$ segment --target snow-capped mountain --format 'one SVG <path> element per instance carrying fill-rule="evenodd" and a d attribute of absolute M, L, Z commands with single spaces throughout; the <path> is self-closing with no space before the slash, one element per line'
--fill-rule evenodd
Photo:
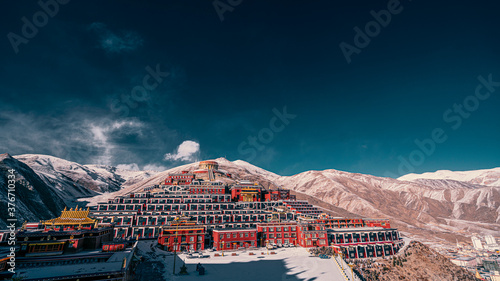
<path fill-rule="evenodd" d="M 218 158 L 219 168 L 232 174 L 234 179 L 244 179 L 258 181 L 265 187 L 280 187 L 292 190 L 300 197 L 312 199 L 326 208 L 340 213 L 372 218 L 390 218 L 393 224 L 405 232 L 421 237 L 443 239 L 454 242 L 456 237 L 467 236 L 473 233 L 496 234 L 500 231 L 500 188 L 497 184 L 500 180 L 500 168 L 488 170 L 461 172 L 439 172 L 420 175 L 409 175 L 396 179 L 344 172 L 336 170 L 310 171 L 291 176 L 281 176 L 240 160 L 230 161 L 224 158 Z M 138 191 L 161 182 L 171 173 L 198 170 L 198 162 L 180 166 L 161 172 L 146 172 L 121 170 L 114 167 L 94 165 L 83 165 L 49 156 L 39 155 L 21 155 L 14 157 L 30 166 L 44 185 L 45 189 L 50 188 L 66 205 L 77 199 L 95 204 L 116 196 Z"/>
<path fill-rule="evenodd" d="M 231 162 L 224 158 L 213 159 L 218 162 L 220 171 L 222 170 L 232 174 L 234 179 L 243 179 L 260 181 L 266 187 L 270 185 L 272 181 L 279 178 L 280 176 L 276 174 L 255 166 L 244 161 L 238 160 Z M 114 196 L 138 191 L 145 187 L 159 184 L 170 174 L 175 173 L 179 173 L 183 171 L 193 171 L 199 169 L 199 162 L 195 162 L 170 169 L 155 174 L 142 181 L 139 181 L 132 184 L 127 182 L 126 186 L 121 190 L 115 193 L 108 194 Z M 234 180 L 227 179 L 228 182 L 234 182 Z"/>
<path fill-rule="evenodd" d="M 431 179 L 452 180 L 487 186 L 500 186 L 500 168 L 496 168 L 492 169 L 488 169 L 468 171 L 458 171 L 440 170 L 435 172 L 431 172 L 420 174 L 415 174 L 411 173 L 398 178 L 400 180 L 409 181 L 413 181 L 419 179 Z"/>
<path fill-rule="evenodd" d="M 29 166 L 19 161 L 7 154 L 0 154 L 0 204 L 3 214 L 0 218 L 0 228 L 3 229 L 7 226 L 7 219 L 16 218 L 18 226 L 25 221 L 37 221 L 41 219 L 47 219 L 59 215 L 65 205 L 64 201 L 59 195 L 59 191 L 46 184 Z M 8 180 L 15 180 L 15 189 L 10 197 L 16 199 L 13 201 L 9 201 L 8 188 Z M 11 211 L 7 212 L 8 208 L 13 207 L 7 203 L 15 204 L 13 216 L 9 216 Z M 81 193 L 90 196 L 96 193 Z"/>
<path fill-rule="evenodd" d="M 423 237 L 432 236 L 454 241 L 457 235 L 468 235 L 472 233 L 491 234 L 496 235 L 500 229 L 500 187 L 481 185 L 451 180 L 428 180 L 403 181 L 396 179 L 344 172 L 333 170 L 311 171 L 288 177 L 280 177 L 276 182 L 289 189 L 304 193 L 346 210 L 366 217 L 389 218 L 397 227 L 406 232 Z"/>
<path fill-rule="evenodd" d="M 421 236 L 429 236 L 430 231 L 434 237 L 455 241 L 456 234 L 465 235 L 472 233 L 494 233 L 500 230 L 500 187 L 482 185 L 463 181 L 434 179 L 418 179 L 410 181 L 353 173 L 344 172 L 336 170 L 310 171 L 291 176 L 281 176 L 240 160 L 231 162 L 223 158 L 215 159 L 219 164 L 220 168 L 233 174 L 235 178 L 253 180 L 258 181 L 266 187 L 282 187 L 336 207 L 349 213 L 364 217 L 379 218 L 389 218 L 399 228 L 406 232 Z M 184 171 L 191 171 L 198 168 L 198 163 L 193 163 L 171 169 L 157 174 L 143 181 L 116 192 L 93 198 L 93 204 L 111 197 L 141 190 L 145 187 L 160 183 L 168 174 Z"/>
<path fill-rule="evenodd" d="M 152 171 L 134 171 L 119 169 L 115 167 L 102 165 L 84 165 L 51 156 L 32 154 L 14 156 L 14 157 L 28 165 L 38 174 L 48 180 L 58 188 L 62 189 L 64 185 L 60 180 L 66 180 L 73 184 L 75 183 L 80 186 L 99 193 L 117 191 L 126 186 L 145 179 L 156 173 Z"/>
<path fill-rule="evenodd" d="M 22 223 L 24 220 L 33 221 L 52 218 L 59 215 L 64 206 L 73 207 L 79 203 L 81 207 L 83 202 L 77 202 L 79 198 L 95 197 L 104 192 L 114 192 L 143 180 L 157 173 L 152 171 L 129 171 L 110 166 L 94 165 L 81 165 L 77 163 L 46 155 L 27 154 L 12 157 L 8 154 L 0 154 L 0 168 L 2 172 L 0 186 L 4 191 L 1 195 L 3 204 L 7 204 L 5 199 L 7 195 L 7 171 L 13 168 L 16 172 L 16 193 L 17 197 L 16 206 L 18 213 L 18 223 Z M 0 228 L 5 227 L 6 219 L 3 215 L 0 220 Z"/>
<path fill-rule="evenodd" d="M 65 202 L 69 206 L 74 205 L 75 200 L 78 198 L 95 196 L 105 192 L 113 192 L 145 179 L 156 173 L 151 171 L 131 171 L 119 169 L 115 167 L 100 165 L 84 165 L 51 156 L 32 154 L 26 154 L 24 155 L 13 156 L 18 160 L 30 166 L 47 185 L 57 190 L 59 195 Z"/>

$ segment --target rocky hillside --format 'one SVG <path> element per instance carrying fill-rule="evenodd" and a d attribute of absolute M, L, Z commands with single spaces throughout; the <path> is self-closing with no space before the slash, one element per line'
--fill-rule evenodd
<path fill-rule="evenodd" d="M 364 278 L 369 281 L 373 281 L 378 280 L 382 281 L 405 280 L 440 281 L 444 280 L 451 281 L 477 281 L 473 274 L 460 267 L 453 264 L 445 257 L 420 242 L 412 241 L 407 247 L 394 258 L 390 259 L 379 260 L 372 262 L 368 260 L 360 261 L 356 261 L 354 269 L 361 273 Z"/>
<path fill-rule="evenodd" d="M 7 180 L 8 170 L 13 169 L 16 179 L 16 205 L 18 225 L 22 224 L 25 220 L 30 221 L 35 221 L 52 218 L 59 215 L 61 210 L 65 207 L 76 207 L 79 198 L 91 198 L 106 192 L 114 192 L 133 184 L 142 181 L 156 173 L 151 171 L 130 171 L 108 166 L 96 165 L 82 165 L 51 156 L 30 154 L 14 156 L 7 154 L 0 154 L 0 187 L 2 191 L 0 195 L 3 210 L 7 210 L 7 192 L 8 184 Z M 2 216 L 0 220 L 0 229 L 6 226 L 6 216 Z"/>
<path fill-rule="evenodd" d="M 408 174 L 399 178 L 399 180 L 409 181 L 413 181 L 419 179 L 428 179 L 453 180 L 473 184 L 477 184 L 485 186 L 500 186 L 500 168 L 495 168 L 493 169 L 488 169 L 469 171 L 460 171 L 458 172 L 446 170 L 441 170 L 434 172 L 430 173 L 416 174 Z"/>
<path fill-rule="evenodd" d="M 480 185 L 450 180 L 426 180 L 406 181 L 345 172 L 333 170 L 310 171 L 287 177 L 279 177 L 273 181 L 279 185 L 298 192 L 303 193 L 352 213 L 367 217 L 383 217 L 390 218 L 397 227 L 422 239 L 426 239 L 430 236 L 439 240 L 443 239 L 452 242 L 458 239 L 463 241 L 465 236 L 475 232 L 492 234 L 500 232 L 500 187 Z"/>
<path fill-rule="evenodd" d="M 15 180 L 15 192 L 13 192 L 15 200 L 15 216 L 17 220 L 17 225 L 21 225 L 25 221 L 37 221 L 41 219 L 48 219 L 59 215 L 65 204 L 64 200 L 59 196 L 59 192 L 47 184 L 27 165 L 15 159 L 8 154 L 0 154 L 0 206 L 3 215 L 0 218 L 0 229 L 5 229 L 7 224 L 7 218 L 9 218 L 6 212 L 8 207 L 13 207 L 7 205 L 8 199 L 8 176 L 12 173 L 8 172 L 12 169 Z M 89 196 L 96 193 L 87 192 L 86 195 Z"/>
<path fill-rule="evenodd" d="M 62 190 L 66 190 L 66 192 L 73 192 L 69 186 L 74 186 L 78 189 L 87 189 L 98 193 L 109 192 L 114 192 L 133 184 L 141 181 L 157 173 L 152 171 L 132 171 L 120 169 L 111 166 L 99 165 L 83 165 L 55 157 L 46 155 L 26 154 L 13 157 L 29 166 L 41 177 L 49 184 L 53 185 Z M 77 191 L 71 196 L 76 197 L 81 197 Z"/>
<path fill-rule="evenodd" d="M 441 243 L 446 240 L 455 244 L 455 240 L 464 241 L 473 233 L 494 234 L 500 232 L 500 187 L 495 185 L 495 176 L 496 170 L 467 173 L 467 178 L 462 177 L 463 181 L 449 178 L 435 179 L 416 178 L 408 180 L 385 178 L 334 170 L 310 171 L 291 176 L 281 176 L 240 160 L 230 162 L 223 158 L 215 159 L 219 164 L 220 169 L 233 174 L 234 178 L 258 181 L 266 188 L 280 187 L 289 189 L 300 198 L 307 199 L 339 216 L 351 216 L 377 218 L 389 218 L 394 226 L 417 239 Z M 192 171 L 198 168 L 198 163 L 192 163 L 161 172 L 127 171 L 108 166 L 84 165 L 45 155 L 21 155 L 14 157 L 28 165 L 44 185 L 67 205 L 74 205 L 76 200 L 88 202 L 93 205 L 113 197 L 141 190 L 146 187 L 161 183 L 168 174 L 184 171 Z M 490 184 L 483 186 L 477 182 Z M 478 178 L 470 177 L 475 174 Z"/>
<path fill-rule="evenodd" d="M 339 171 L 335 170 L 309 171 L 291 176 L 280 176 L 240 160 L 231 162 L 223 158 L 216 159 L 221 169 L 230 172 L 237 178 L 259 181 L 266 187 L 281 187 L 289 189 L 301 198 L 313 200 L 315 204 L 332 211 L 333 214 L 377 218 L 389 218 L 396 227 L 415 238 L 425 241 L 455 243 L 456 239 L 466 241 L 471 233 L 493 234 L 500 230 L 500 187 L 479 185 L 455 180 L 429 179 L 417 179 L 413 181 L 407 181 Z M 93 205 L 114 196 L 140 190 L 145 187 L 160 183 L 170 173 L 194 170 L 198 168 L 198 162 L 174 168 L 154 175 L 143 181 L 129 186 L 115 193 L 107 193 L 90 199 Z"/>
<path fill-rule="evenodd" d="M 224 158 L 219 158 L 214 160 L 219 163 L 219 169 L 231 173 L 235 179 L 242 179 L 258 181 L 266 188 L 277 186 L 273 181 L 281 177 L 276 174 L 255 166 L 243 161 L 239 160 L 232 162 Z M 136 192 L 141 190 L 145 187 L 156 185 L 160 183 L 171 173 L 179 173 L 183 171 L 193 171 L 199 168 L 199 162 L 192 163 L 180 166 L 161 172 L 155 174 L 142 181 L 139 181 L 133 184 L 129 184 L 119 191 L 112 193 L 107 193 L 88 200 L 91 205 L 98 203 L 96 202 L 104 201 L 108 198 L 119 195 L 123 195 L 132 192 Z M 234 180 L 226 179 L 225 181 L 229 183 L 234 183 Z"/>

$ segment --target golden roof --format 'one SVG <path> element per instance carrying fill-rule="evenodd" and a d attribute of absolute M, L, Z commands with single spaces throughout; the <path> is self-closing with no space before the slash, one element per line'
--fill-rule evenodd
<path fill-rule="evenodd" d="M 72 207 L 69 211 L 66 207 L 61 213 L 60 217 L 44 221 L 43 224 L 46 225 L 83 225 L 94 224 L 95 220 L 88 217 L 90 212 L 88 207 L 85 211 L 82 208 L 78 209 L 78 205 L 73 211 Z"/>

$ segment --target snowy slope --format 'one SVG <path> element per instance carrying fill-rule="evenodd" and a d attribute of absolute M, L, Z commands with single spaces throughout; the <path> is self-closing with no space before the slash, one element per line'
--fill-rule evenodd
<path fill-rule="evenodd" d="M 433 179 L 452 180 L 465 182 L 475 184 L 490 186 L 500 186 L 500 168 L 495 168 L 491 169 L 487 169 L 468 171 L 459 171 L 439 170 L 439 171 L 420 174 L 407 174 L 397 179 L 401 180 L 408 181 L 413 181 L 419 179 Z"/>
<path fill-rule="evenodd" d="M 500 187 L 483 185 L 447 179 L 417 179 L 413 181 L 408 181 L 340 171 L 331 169 L 322 171 L 309 171 L 291 176 L 281 176 L 240 160 L 231 162 L 223 158 L 217 158 L 220 168 L 233 174 L 234 178 L 258 181 L 266 187 L 282 187 L 311 196 L 322 201 L 363 217 L 380 218 L 389 218 L 400 227 L 410 232 L 414 231 L 424 235 L 428 234 L 427 230 L 436 231 L 443 234 L 444 239 L 453 238 L 447 237 L 447 233 L 462 233 L 469 232 L 492 233 L 500 230 Z M 193 163 L 171 169 L 157 174 L 144 181 L 127 187 L 115 193 L 104 194 L 93 198 L 92 203 L 95 204 L 117 195 L 123 195 L 160 182 L 170 173 L 176 173 L 184 170 L 191 171 L 197 169 L 199 163 Z"/>
<path fill-rule="evenodd" d="M 267 188 L 283 187 L 301 194 L 305 194 L 359 216 L 375 218 L 389 218 L 398 227 L 404 231 L 424 236 L 431 235 L 454 241 L 454 234 L 469 235 L 474 232 L 488 234 L 500 231 L 500 187 L 496 184 L 500 179 L 500 169 L 463 172 L 449 172 L 441 171 L 436 173 L 420 175 L 408 175 L 399 179 L 385 178 L 355 173 L 349 173 L 331 169 L 322 171 L 309 171 L 291 176 L 281 176 L 240 160 L 231 162 L 224 158 L 218 158 L 219 168 L 232 174 L 233 178 L 257 181 Z M 50 188 L 67 204 L 76 200 L 89 202 L 93 205 L 113 197 L 139 191 L 146 187 L 159 184 L 171 173 L 197 170 L 199 162 L 184 165 L 161 172 L 127 171 L 108 166 L 92 165 L 83 165 L 49 156 L 39 155 L 21 155 L 15 157 L 31 167 L 43 183 Z M 229 184 L 235 180 L 226 179 Z"/>
<path fill-rule="evenodd" d="M 232 162 L 224 158 L 212 159 L 218 162 L 220 171 L 222 170 L 232 174 L 234 179 L 259 180 L 265 187 L 272 186 L 277 186 L 271 182 L 281 176 L 274 173 L 270 172 L 241 160 L 237 160 Z M 199 162 L 196 162 L 176 167 L 162 172 L 159 172 L 141 181 L 133 182 L 135 183 L 126 182 L 123 188 L 115 192 L 105 193 L 92 199 L 85 199 L 85 201 L 90 202 L 92 206 L 98 202 L 102 202 L 115 196 L 119 196 L 142 190 L 143 188 L 159 184 L 170 174 L 175 173 L 179 173 L 183 171 L 192 171 L 197 170 L 199 166 Z M 226 183 L 234 183 L 234 180 L 226 179 Z"/>
<path fill-rule="evenodd" d="M 18 160 L 30 166 L 40 177 L 46 184 L 55 188 L 60 191 L 59 195 L 69 204 L 77 198 L 94 196 L 100 193 L 117 191 L 128 184 L 133 184 L 147 178 L 157 172 L 141 171 L 130 171 L 118 169 L 114 167 L 99 165 L 83 165 L 55 157 L 46 155 L 27 154 L 23 155 L 13 156 Z"/>
<path fill-rule="evenodd" d="M 350 212 L 359 214 L 368 217 L 385 217 L 401 224 L 418 228 L 427 228 L 439 231 L 447 231 L 460 232 L 465 230 L 475 232 L 490 232 L 500 230 L 500 187 L 484 186 L 449 180 L 417 180 L 413 182 L 402 181 L 390 178 L 384 178 L 367 175 L 350 173 L 333 170 L 311 171 L 288 177 L 281 177 L 277 182 L 287 188 L 310 195 L 332 205 L 338 206 Z"/>
<path fill-rule="evenodd" d="M 8 179 L 8 175 L 14 175 L 15 185 L 14 197 L 15 201 L 10 203 L 15 203 L 15 218 L 17 218 L 17 226 L 21 225 L 24 221 L 37 221 L 41 219 L 49 219 L 59 215 L 65 204 L 64 200 L 59 196 L 59 192 L 45 183 L 29 166 L 19 161 L 7 154 L 0 154 L 0 207 L 4 210 L 0 219 L 0 229 L 4 229 L 7 224 L 7 217 Z M 9 170 L 15 171 L 11 174 Z"/>

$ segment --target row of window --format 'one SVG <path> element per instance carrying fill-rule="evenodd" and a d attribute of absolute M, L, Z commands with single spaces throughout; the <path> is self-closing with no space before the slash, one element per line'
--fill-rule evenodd
<path fill-rule="evenodd" d="M 267 237 L 265 233 L 263 236 L 263 238 L 267 238 L 272 239 L 276 237 L 277 238 L 282 238 L 282 233 L 277 233 L 276 236 L 272 233 L 269 233 Z M 285 238 L 290 238 L 288 237 L 294 238 L 296 237 L 296 233 L 294 232 L 290 233 L 284 233 L 283 236 Z"/>
<path fill-rule="evenodd" d="M 326 238 L 327 236 L 327 234 L 326 233 L 322 234 L 314 233 L 316 234 L 303 234 L 302 232 L 301 237 L 302 238 Z"/>
<path fill-rule="evenodd" d="M 296 231 L 296 227 L 294 226 L 290 227 L 263 227 L 263 232 L 281 232 L 283 228 L 284 233 L 285 232 L 289 231 L 289 228 L 292 231 Z"/>
<path fill-rule="evenodd" d="M 28 251 L 28 252 L 33 253 L 41 252 L 45 252 L 62 251 L 63 247 L 63 244 L 55 244 L 51 245 L 30 245 Z"/>
<path fill-rule="evenodd" d="M 273 239 L 268 241 L 271 243 L 275 243 L 279 245 L 286 244 L 295 244 L 292 242 L 296 242 L 296 240 L 294 239 Z"/>
<path fill-rule="evenodd" d="M 174 243 L 177 243 L 179 241 L 179 237 L 174 237 L 169 239 Z M 188 241 L 187 240 L 186 236 L 181 236 L 180 238 L 181 243 L 184 242 Z M 194 242 L 195 240 L 195 236 L 190 236 L 189 238 L 189 242 Z M 197 236 L 198 238 L 197 237 L 198 242 L 203 241 L 203 236 Z"/>
<path fill-rule="evenodd" d="M 231 234 L 233 238 L 238 238 L 238 236 L 241 238 L 246 237 L 255 237 L 255 233 L 253 232 L 240 232 L 239 235 L 237 234 L 239 233 L 226 233 L 226 237 L 227 239 L 231 238 Z M 224 238 L 224 234 L 223 235 L 222 233 L 221 238 Z"/>
<path fill-rule="evenodd" d="M 242 245 L 235 244 L 231 245 L 231 243 L 225 243 L 225 249 L 235 248 L 235 249 L 239 247 L 240 246 L 244 246 Z M 256 246 L 256 245 L 255 241 L 252 241 L 247 245 L 252 246 Z M 224 243 L 221 243 L 219 246 L 220 249 L 222 249 L 224 245 Z"/>

